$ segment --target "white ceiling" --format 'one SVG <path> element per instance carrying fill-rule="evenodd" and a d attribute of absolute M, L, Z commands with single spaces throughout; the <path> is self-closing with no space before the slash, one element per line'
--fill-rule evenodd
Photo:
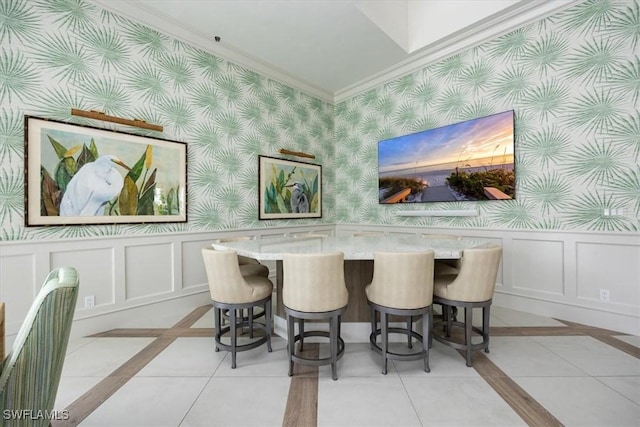
<path fill-rule="evenodd" d="M 271 76 L 330 100 L 380 76 L 387 76 L 394 70 L 404 71 L 418 60 L 425 60 L 437 53 L 444 54 L 505 31 L 567 5 L 571 0 L 378 0 L 369 1 L 348 0 L 92 0 L 101 6 L 231 60 L 250 66 Z M 221 42 L 213 41 L 219 35 Z"/>

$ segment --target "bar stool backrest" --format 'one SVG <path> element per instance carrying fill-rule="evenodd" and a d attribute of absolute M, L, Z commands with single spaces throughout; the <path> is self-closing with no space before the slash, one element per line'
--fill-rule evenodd
<path fill-rule="evenodd" d="M 202 251 L 211 297 L 216 302 L 233 304 L 242 303 L 252 300 L 253 289 L 248 285 L 241 274 L 238 259 L 237 252 L 232 250 L 224 251 L 205 248 Z"/>
<path fill-rule="evenodd" d="M 419 252 L 374 252 L 374 272 L 372 282 L 368 291 L 368 299 L 377 304 L 399 309 L 411 309 L 427 307 L 432 304 L 433 296 L 434 264 L 434 250 Z"/>
<path fill-rule="evenodd" d="M 491 245 L 484 248 L 473 248 L 464 250 L 460 263 L 460 271 L 452 282 L 447 285 L 447 299 L 460 301 L 475 302 L 485 301 L 492 299 L 495 288 L 498 269 L 502 254 L 502 247 L 498 245 Z"/>
<path fill-rule="evenodd" d="M 284 254 L 283 259 L 283 302 L 286 307 L 300 312 L 322 312 L 335 310 L 346 306 L 348 301 L 348 293 L 344 278 L 344 254 L 340 252 L 313 254 Z"/>

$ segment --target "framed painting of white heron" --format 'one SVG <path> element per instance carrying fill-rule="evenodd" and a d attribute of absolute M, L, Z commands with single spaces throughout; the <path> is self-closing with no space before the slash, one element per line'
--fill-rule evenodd
<path fill-rule="evenodd" d="M 259 219 L 266 219 L 320 218 L 322 214 L 322 194 L 321 190 L 322 180 L 322 169 L 320 165 L 264 156 L 259 156 Z"/>
<path fill-rule="evenodd" d="M 25 226 L 32 226 L 186 222 L 186 175 L 186 143 L 40 118 L 26 115 L 25 123 Z"/>

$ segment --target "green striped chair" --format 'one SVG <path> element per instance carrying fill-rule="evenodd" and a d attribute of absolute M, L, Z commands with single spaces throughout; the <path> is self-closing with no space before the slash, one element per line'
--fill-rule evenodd
<path fill-rule="evenodd" d="M 5 426 L 48 426 L 54 406 L 74 314 L 78 293 L 78 273 L 74 268 L 64 267 L 53 270 L 49 275 L 31 307 L 17 335 L 12 348 L 2 364 L 0 374 L 0 425 Z"/>

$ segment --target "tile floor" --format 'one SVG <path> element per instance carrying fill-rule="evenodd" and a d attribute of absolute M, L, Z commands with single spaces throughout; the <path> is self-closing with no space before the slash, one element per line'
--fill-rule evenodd
<path fill-rule="evenodd" d="M 454 350 L 434 341 L 430 356 L 431 374 L 424 373 L 421 362 L 390 362 L 388 375 L 382 376 L 379 356 L 370 351 L 368 343 L 347 343 L 345 354 L 338 367 L 339 381 L 331 381 L 330 367 L 320 367 L 308 397 L 290 395 L 294 380 L 287 375 L 286 340 L 274 337 L 272 354 L 263 346 L 238 355 L 238 368 L 232 371 L 228 352 L 215 352 L 212 335 L 165 337 L 87 337 L 70 342 L 55 407 L 58 411 L 67 408 L 72 415 L 71 420 L 52 425 L 159 427 L 164 426 L 271 426 L 294 425 L 296 408 L 291 399 L 311 400 L 312 417 L 303 424 L 324 426 L 515 426 L 531 424 L 509 405 L 509 395 L 522 394 L 549 413 L 553 425 L 580 426 L 638 426 L 640 418 L 640 338 L 608 332 L 609 339 L 621 347 L 599 339 L 597 333 L 577 333 L 562 322 L 525 313 L 493 307 L 491 352 L 480 356 L 486 363 L 474 362 L 474 368 L 466 367 L 463 357 Z M 211 309 L 191 326 L 194 333 L 214 327 Z M 159 340 L 168 340 L 145 360 L 133 358 Z M 496 381 L 482 369 L 487 363 L 501 371 Z M 116 383 L 121 374 L 125 379 L 105 393 L 104 380 L 112 378 Z M 502 391 L 494 384 L 508 384 Z M 133 360 L 130 367 L 117 370 Z M 159 328 L 168 328 L 172 325 L 154 325 Z M 85 414 L 74 417 L 76 411 Z"/>

